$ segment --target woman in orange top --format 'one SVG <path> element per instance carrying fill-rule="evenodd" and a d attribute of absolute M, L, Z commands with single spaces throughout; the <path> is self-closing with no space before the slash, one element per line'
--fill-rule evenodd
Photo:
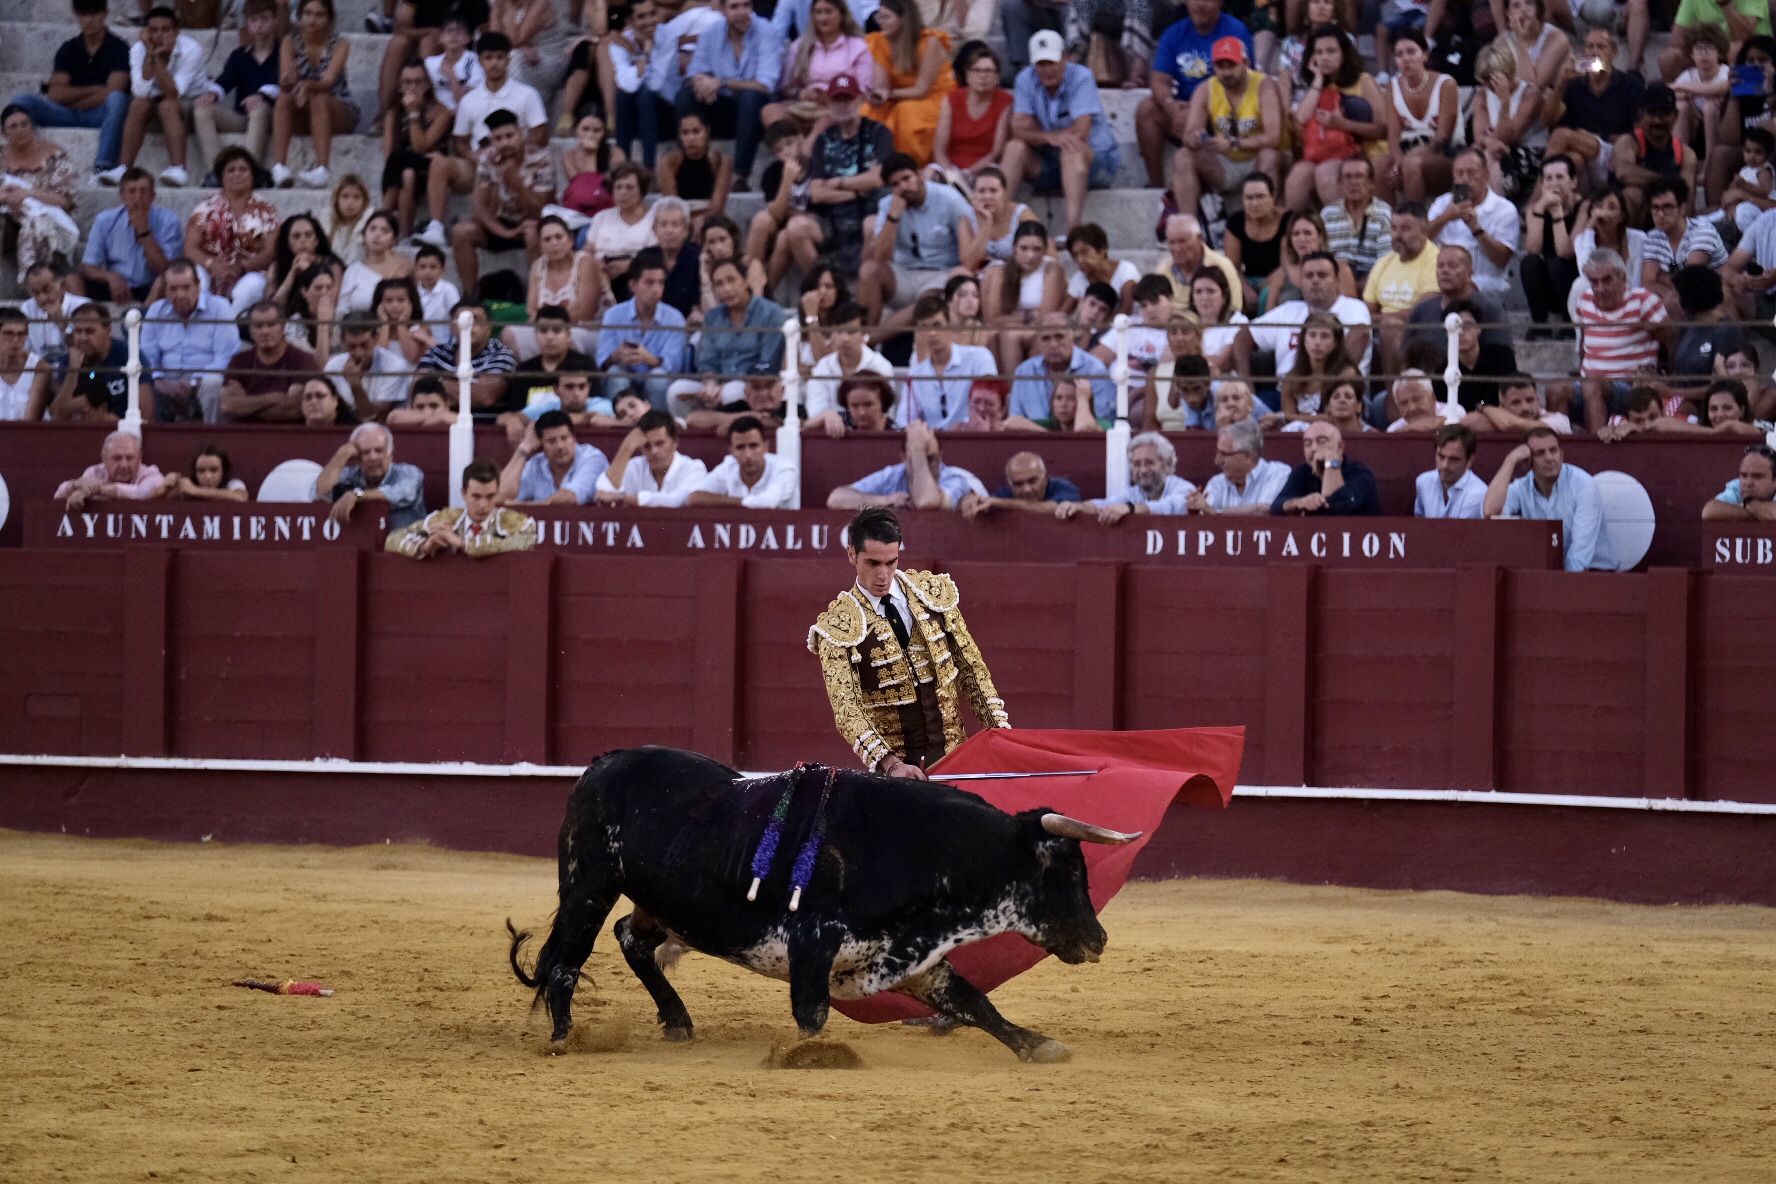
<path fill-rule="evenodd" d="M 877 12 L 878 31 L 866 37 L 874 64 L 874 80 L 864 114 L 888 127 L 898 150 L 914 157 L 922 166 L 933 160 L 936 131 L 944 101 L 956 82 L 947 67 L 951 43 L 941 30 L 925 28 L 916 0 L 884 0 Z"/>

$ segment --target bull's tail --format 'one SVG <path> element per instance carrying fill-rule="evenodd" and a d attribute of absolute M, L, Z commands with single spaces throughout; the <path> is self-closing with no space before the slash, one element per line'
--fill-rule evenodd
<path fill-rule="evenodd" d="M 540 999 L 540 983 L 546 980 L 546 975 L 540 972 L 540 966 L 534 967 L 532 974 L 527 974 L 520 961 L 521 948 L 533 937 L 531 930 L 518 931 L 508 916 L 506 920 L 506 928 L 511 938 L 509 953 L 509 962 L 514 975 L 522 985 L 537 991 Z"/>

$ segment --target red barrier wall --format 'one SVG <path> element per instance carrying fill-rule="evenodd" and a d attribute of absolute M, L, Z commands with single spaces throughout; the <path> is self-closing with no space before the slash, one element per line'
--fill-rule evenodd
<path fill-rule="evenodd" d="M 494 562 L 417 563 L 343 547 L 251 554 L 142 546 L 101 551 L 0 551 L 0 752 L 580 763 L 609 748 L 644 743 L 682 744 L 748 767 L 781 767 L 796 759 L 846 760 L 804 639 L 810 621 L 847 579 L 838 560 L 525 554 Z M 1278 564 L 1252 568 L 1158 567 L 1109 561 L 1011 564 L 937 555 L 963 587 L 965 608 L 1019 725 L 1118 728 L 1246 723 L 1248 783 L 1472 788 L 1774 801 L 1761 708 L 1776 647 L 1766 625 L 1767 579 L 1663 570 L 1622 577 L 1494 568 L 1345 570 Z"/>
<path fill-rule="evenodd" d="M 1736 473 L 1744 441 L 1702 438 L 1634 439 L 1612 445 L 1585 438 L 1565 441 L 1567 460 L 1589 471 L 1618 470 L 1640 479 L 1653 499 L 1658 525 L 1647 564 L 1694 566 L 1701 548 L 1700 508 Z M 324 462 L 345 438 L 345 430 L 292 427 L 175 425 L 150 427 L 145 436 L 145 458 L 165 469 L 184 469 L 200 444 L 214 439 L 228 449 L 243 479 L 253 488 L 278 462 L 296 457 Z M 15 501 L 48 497 L 58 484 L 96 461 L 104 430 L 73 425 L 0 424 L 0 470 Z M 1104 441 L 1099 435 L 945 433 L 945 461 L 972 470 L 992 487 L 1001 483 L 1004 462 L 1016 451 L 1033 448 L 1047 458 L 1051 471 L 1074 479 L 1088 496 L 1100 495 L 1104 487 Z M 900 443 L 895 435 L 853 436 L 838 440 L 803 436 L 803 504 L 822 506 L 828 492 L 898 459 Z M 1415 476 L 1431 467 L 1431 442 L 1422 434 L 1368 433 L 1348 441 L 1348 453 L 1375 469 L 1387 513 L 1410 515 Z M 434 507 L 447 502 L 447 441 L 445 429 L 411 429 L 398 432 L 397 458 L 420 465 L 427 475 L 427 500 Z M 1212 434 L 1190 433 L 1172 437 L 1179 454 L 1178 473 L 1199 484 L 1214 474 Z M 680 446 L 688 453 L 714 463 L 723 454 L 724 442 L 711 434 L 685 433 Z M 1476 457 L 1477 471 L 1489 478 L 1516 440 L 1488 437 Z M 511 454 L 502 431 L 485 428 L 477 433 L 477 453 L 502 462 Z M 1300 459 L 1300 440 L 1293 434 L 1273 434 L 1265 440 L 1268 456 L 1294 463 Z M 581 436 L 611 456 L 622 439 L 621 431 L 585 431 Z M 0 545 L 17 545 L 22 534 L 15 520 L 0 530 Z"/>

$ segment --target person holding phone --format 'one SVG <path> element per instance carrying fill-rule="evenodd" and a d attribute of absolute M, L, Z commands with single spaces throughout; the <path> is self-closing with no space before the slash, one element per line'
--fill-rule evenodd
<path fill-rule="evenodd" d="M 1506 270 L 1517 250 L 1521 235 L 1518 208 L 1489 187 L 1487 158 L 1479 149 L 1469 148 L 1455 156 L 1452 167 L 1454 182 L 1451 192 L 1437 198 L 1429 210 L 1429 235 L 1442 246 L 1462 246 L 1473 256 L 1473 284 L 1477 289 L 1494 297 L 1502 297 L 1511 289 Z"/>

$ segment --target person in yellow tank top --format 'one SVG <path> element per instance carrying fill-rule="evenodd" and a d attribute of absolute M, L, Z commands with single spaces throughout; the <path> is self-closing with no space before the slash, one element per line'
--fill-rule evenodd
<path fill-rule="evenodd" d="M 1278 183 L 1284 121 L 1280 91 L 1274 81 L 1248 67 L 1244 45 L 1237 37 L 1223 37 L 1211 49 L 1213 76 L 1195 90 L 1191 102 L 1183 145 L 1174 156 L 1172 189 L 1179 211 L 1195 214 L 1204 189 L 1224 195 L 1236 193 L 1254 172 L 1262 172 Z"/>

